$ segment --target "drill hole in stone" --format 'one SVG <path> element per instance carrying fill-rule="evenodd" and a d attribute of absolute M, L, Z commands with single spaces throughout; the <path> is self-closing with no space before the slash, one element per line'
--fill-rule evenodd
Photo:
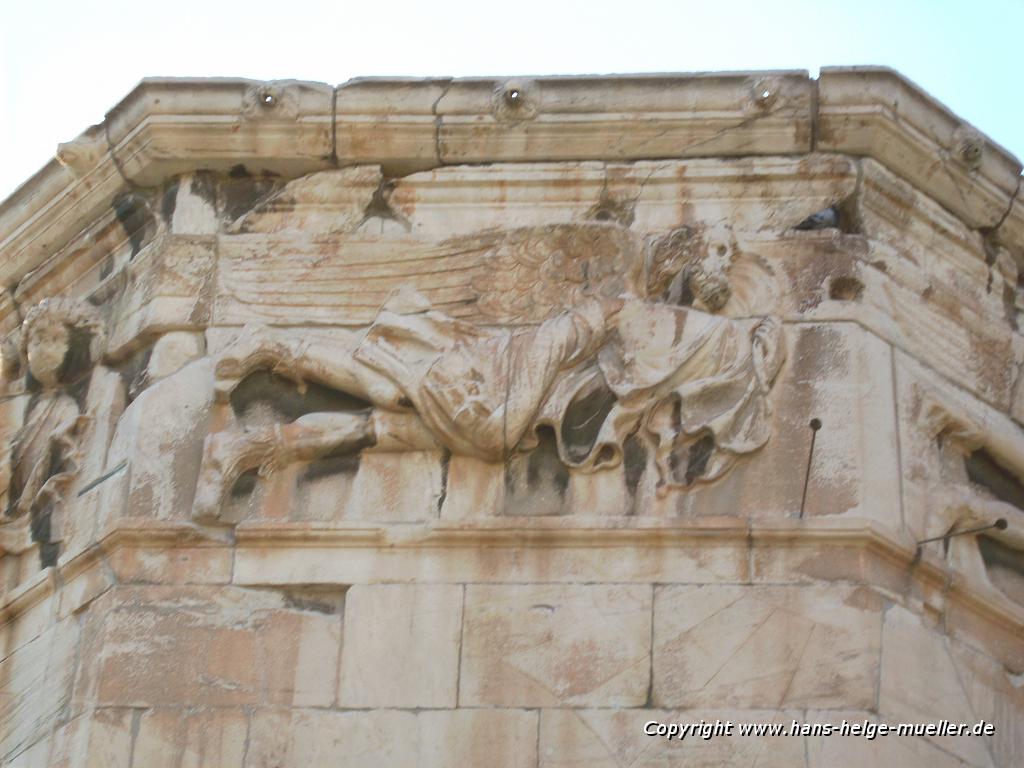
<path fill-rule="evenodd" d="M 961 156 L 968 164 L 973 165 L 980 163 L 982 156 L 982 148 L 980 144 L 976 142 L 966 142 L 961 149 Z"/>
<path fill-rule="evenodd" d="M 268 92 L 264 92 L 261 96 L 261 101 L 263 105 L 268 107 L 273 105 L 275 102 L 275 98 L 273 94 Z"/>
<path fill-rule="evenodd" d="M 829 298 L 833 300 L 842 301 L 855 301 L 861 298 L 864 288 L 863 283 L 855 277 L 849 276 L 838 276 L 831 280 L 829 286 Z"/>
<path fill-rule="evenodd" d="M 520 88 L 513 87 L 505 90 L 505 99 L 508 105 L 515 107 L 520 106 L 523 102 L 523 94 Z"/>

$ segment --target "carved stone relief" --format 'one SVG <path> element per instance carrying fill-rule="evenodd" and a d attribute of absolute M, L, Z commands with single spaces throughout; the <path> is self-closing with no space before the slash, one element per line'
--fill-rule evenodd
<path fill-rule="evenodd" d="M 1015 424 L 1003 419 L 983 420 L 939 396 L 925 395 L 922 410 L 922 428 L 933 439 L 941 470 L 935 473 L 936 487 L 931 496 L 934 508 L 928 517 L 924 537 L 934 546 L 940 546 L 947 561 L 955 568 L 976 583 L 988 584 L 1024 605 L 1024 501 L 1024 440 Z"/>
<path fill-rule="evenodd" d="M 772 318 L 739 321 L 713 315 L 728 299 L 729 244 L 692 228 L 679 229 L 643 244 L 618 225 L 594 224 L 523 229 L 468 238 L 486 266 L 472 282 L 479 312 L 495 322 L 515 324 L 504 329 L 464 322 L 432 308 L 429 301 L 413 290 L 397 290 L 352 346 L 252 324 L 215 357 L 216 394 L 223 404 L 254 371 L 269 369 L 293 380 L 300 391 L 311 382 L 356 399 L 351 409 L 303 414 L 291 422 L 253 429 L 234 423 L 207 438 L 193 513 L 199 519 L 215 518 L 234 483 L 250 469 L 266 473 L 285 464 L 364 450 L 385 452 L 444 449 L 455 455 L 500 462 L 537 449 L 544 433 L 553 434 L 558 461 L 583 473 L 620 465 L 627 441 L 634 436 L 647 444 L 655 457 L 660 493 L 718 479 L 738 456 L 762 448 L 770 434 L 769 392 L 785 355 L 780 322 Z"/>
<path fill-rule="evenodd" d="M 23 403 L 24 411 L 20 427 L 10 442 L 3 472 L 7 522 L 2 526 L 5 551 L 17 552 L 28 548 L 23 533 L 27 525 L 33 541 L 39 542 L 43 563 L 52 562 L 56 555 L 51 526 L 65 499 L 65 494 L 81 467 L 80 442 L 90 418 L 85 408 L 94 372 L 103 354 L 105 339 L 102 322 L 96 309 L 84 302 L 68 299 L 47 299 L 28 312 L 22 326 L 19 359 L 5 364 L 8 381 L 8 396 Z"/>

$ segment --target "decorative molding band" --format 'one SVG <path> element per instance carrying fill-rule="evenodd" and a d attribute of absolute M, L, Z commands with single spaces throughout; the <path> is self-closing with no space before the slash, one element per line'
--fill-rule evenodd
<path fill-rule="evenodd" d="M 460 524 L 325 525 L 320 523 L 240 524 L 234 530 L 127 518 L 111 526 L 97 544 L 38 575 L 1 597 L 0 624 L 11 620 L 48 596 L 88 576 L 90 569 L 115 557 L 119 550 L 136 548 L 215 547 L 234 549 L 234 583 L 240 586 L 286 586 L 322 582 L 438 580 L 514 581 L 539 577 L 540 569 L 553 581 L 586 578 L 591 569 L 609 581 L 687 581 L 695 583 L 799 584 L 826 581 L 865 584 L 941 618 L 947 631 L 966 635 L 1002 659 L 1011 670 L 1024 670 L 1024 610 L 990 586 L 966 580 L 930 550 L 915 558 L 915 544 L 876 522 L 857 518 L 814 519 L 805 521 L 761 522 L 725 516 L 695 519 L 622 518 L 492 519 Z M 635 555 L 611 559 L 605 552 L 610 549 L 628 550 Z M 723 553 L 732 565 L 716 562 Z M 824 557 L 829 567 L 815 569 Z M 679 556 L 668 556 L 665 550 L 676 550 Z"/>
<path fill-rule="evenodd" d="M 1020 182 L 1021 162 L 892 70 L 877 68 L 828 68 L 817 83 L 800 71 L 646 76 L 456 79 L 359 79 L 339 86 L 291 81 L 261 82 L 237 79 L 146 79 L 108 113 L 103 123 L 60 147 L 54 159 L 0 204 L 0 247 L 3 283 L 10 286 L 54 254 L 128 190 L 200 168 L 227 171 L 242 165 L 251 173 L 270 172 L 289 178 L 338 165 L 379 164 L 392 176 L 450 164 L 590 160 L 617 161 L 689 157 L 804 154 L 817 150 L 870 156 L 929 194 L 974 228 L 999 228 L 1000 241 L 1013 248 L 1023 248 L 1020 200 L 1010 210 Z"/>

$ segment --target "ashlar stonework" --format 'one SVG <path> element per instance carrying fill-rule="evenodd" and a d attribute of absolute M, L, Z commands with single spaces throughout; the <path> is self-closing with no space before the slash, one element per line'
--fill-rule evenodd
<path fill-rule="evenodd" d="M 77 767 L 492 766 L 1018 766 L 1024 759 L 1024 314 L 1024 223 L 1020 162 L 894 71 L 845 68 L 795 72 L 527 79 L 360 79 L 337 87 L 294 81 L 146 80 L 0 206 L 2 393 L 0 400 L 0 765 Z M 990 723 L 978 736 L 724 735 L 671 740 L 644 733 L 647 724 L 720 721 L 790 728 L 796 724 Z"/>

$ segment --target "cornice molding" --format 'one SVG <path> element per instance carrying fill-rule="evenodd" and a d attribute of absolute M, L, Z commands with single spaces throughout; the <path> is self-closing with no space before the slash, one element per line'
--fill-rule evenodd
<path fill-rule="evenodd" d="M 387 564 L 404 552 L 421 559 L 428 550 L 469 551 L 486 561 L 485 549 L 500 549 L 520 552 L 548 549 L 587 551 L 634 547 L 641 551 L 699 548 L 707 551 L 724 548 L 754 561 L 761 555 L 778 556 L 779 566 L 748 575 L 747 584 L 842 582 L 864 584 L 921 611 L 941 616 L 947 630 L 972 638 L 1003 660 L 1010 669 L 1024 669 L 1024 609 L 990 586 L 965 577 L 928 549 L 918 554 L 913 541 L 870 519 L 841 517 L 803 520 L 765 521 L 727 516 L 698 518 L 587 517 L 564 518 L 495 518 L 457 524 L 440 521 L 422 524 L 242 523 L 233 528 L 206 528 L 190 524 L 124 517 L 110 526 L 94 545 L 41 572 L 0 597 L 0 624 L 11 620 L 50 595 L 70 588 L 70 602 L 78 601 L 86 587 L 74 588 L 75 581 L 89 578 L 98 564 L 106 574 L 108 561 L 122 548 L 219 547 L 253 555 L 308 550 L 302 561 L 325 556 L 344 560 L 362 552 Z M 261 569 L 257 582 L 238 572 L 237 561 L 232 582 L 242 586 L 289 586 L 271 570 Z M 802 571 L 800 552 L 804 549 L 818 561 L 823 555 L 831 561 L 828 575 Z M 707 575 L 708 583 L 724 581 L 711 567 Z M 846 567 L 837 567 L 842 552 L 850 555 Z M 102 590 L 115 582 L 104 574 Z"/>
<path fill-rule="evenodd" d="M 226 171 L 243 164 L 250 173 L 270 172 L 289 178 L 335 166 L 379 163 L 391 176 L 455 164 L 589 160 L 626 161 L 688 157 L 794 155 L 823 151 L 872 157 L 933 198 L 972 227 L 991 231 L 1010 249 L 1024 250 L 1024 203 L 1018 197 L 1021 162 L 894 71 L 881 68 L 825 68 L 816 82 L 803 71 L 525 78 L 409 79 L 356 79 L 335 88 L 321 83 L 227 79 L 145 79 L 108 113 L 104 121 L 58 149 L 57 156 L 0 204 L 0 283 L 10 288 L 103 214 L 120 194 L 199 168 Z"/>

